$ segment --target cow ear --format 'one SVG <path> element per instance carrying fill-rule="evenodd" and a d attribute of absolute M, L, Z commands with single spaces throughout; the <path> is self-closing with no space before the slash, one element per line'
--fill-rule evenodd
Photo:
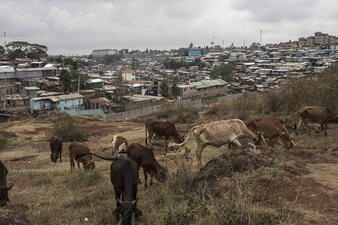
<path fill-rule="evenodd" d="M 11 189 L 12 189 L 13 186 L 11 186 L 7 188 L 7 191 Z"/>

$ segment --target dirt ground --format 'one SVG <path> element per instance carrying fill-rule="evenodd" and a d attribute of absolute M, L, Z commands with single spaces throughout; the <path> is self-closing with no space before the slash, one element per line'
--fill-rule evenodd
<path fill-rule="evenodd" d="M 12 209 L 22 209 L 32 224 L 53 224 L 41 214 L 39 210 L 49 208 L 51 203 L 64 207 L 68 204 L 77 204 L 75 193 L 80 194 L 67 186 L 68 178 L 73 176 L 70 172 L 67 148 L 69 143 L 63 144 L 63 159 L 61 163 L 52 164 L 49 158 L 50 150 L 48 141 L 52 127 L 52 123 L 47 121 L 30 120 L 14 121 L 0 124 L 0 130 L 17 136 L 8 137 L 8 146 L 0 152 L 0 158 L 6 165 L 9 171 L 8 178 L 8 183 L 15 186 L 10 192 L 11 204 L 5 207 Z M 276 205 L 280 198 L 285 199 L 291 203 L 293 208 L 301 208 L 313 212 L 314 224 L 338 224 L 338 125 L 330 124 L 327 138 L 320 134 L 313 134 L 309 136 L 302 133 L 298 136 L 292 135 L 296 140 L 296 146 L 290 150 L 285 150 L 279 144 L 270 155 L 270 159 L 281 157 L 302 169 L 302 172 L 291 174 L 289 179 L 276 183 L 262 182 L 258 184 L 260 191 L 256 197 L 259 202 L 266 204 Z M 90 138 L 86 143 L 92 151 L 104 156 L 111 156 L 111 140 L 114 135 L 120 135 L 126 137 L 129 141 L 144 144 L 145 132 L 143 124 L 132 122 L 87 121 L 83 128 L 89 132 Z M 167 167 L 170 173 L 176 170 L 178 160 L 185 160 L 195 171 L 199 171 L 194 152 L 194 144 L 191 140 L 185 146 L 192 151 L 183 158 L 184 150 L 177 152 L 169 152 L 166 156 L 162 155 L 165 140 L 154 140 L 154 153 L 161 164 Z M 94 203 L 88 203 L 88 209 L 79 206 L 77 211 L 70 214 L 65 213 L 64 217 L 54 223 L 55 224 L 75 224 L 87 215 Z M 108 178 L 110 162 L 94 159 L 97 166 L 97 171 L 102 174 L 104 187 L 102 191 L 105 195 L 113 193 L 111 185 Z M 208 146 L 202 153 L 203 165 L 207 164 L 209 160 L 220 157 L 221 153 L 228 152 L 226 147 L 217 148 Z M 186 135 L 193 124 L 181 124 L 177 126 L 180 133 Z M 99 195 L 90 186 L 79 195 Z M 140 199 L 145 198 L 146 191 L 142 183 L 139 187 Z M 79 214 L 74 218 L 70 219 L 73 213 Z M 109 203 L 114 206 L 114 198 Z M 261 154 L 265 154 L 264 150 L 260 150 Z M 229 176 L 222 173 L 220 176 Z M 44 174 L 51 175 L 45 178 Z"/>

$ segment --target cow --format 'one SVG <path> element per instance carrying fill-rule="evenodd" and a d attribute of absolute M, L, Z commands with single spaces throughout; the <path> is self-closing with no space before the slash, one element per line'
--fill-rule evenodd
<path fill-rule="evenodd" d="M 58 158 L 60 159 L 60 162 L 62 162 L 62 146 L 63 142 L 62 139 L 54 135 L 50 139 L 50 143 L 51 153 L 50 158 L 52 162 L 56 163 Z"/>
<path fill-rule="evenodd" d="M 309 127 L 307 125 L 308 122 L 315 123 L 319 123 L 321 127 L 321 130 L 324 131 L 324 135 L 327 136 L 327 133 L 328 123 L 338 123 L 338 114 L 331 111 L 328 107 L 314 106 L 302 106 L 297 112 L 299 116 L 300 117 L 298 122 L 295 126 L 296 130 L 296 134 L 298 135 L 298 131 L 302 125 L 303 123 L 305 127 Z"/>
<path fill-rule="evenodd" d="M 145 186 L 147 189 L 147 174 L 151 175 L 150 176 L 150 185 L 154 184 L 153 183 L 152 179 L 154 175 L 158 181 L 163 182 L 167 179 L 167 175 L 168 173 L 167 169 L 161 166 L 157 161 L 154 156 L 154 154 L 152 150 L 140 144 L 136 143 L 133 143 L 128 147 L 127 152 L 128 156 L 134 160 L 135 160 L 138 165 L 138 172 L 141 166 L 143 169 L 145 181 Z"/>
<path fill-rule="evenodd" d="M 137 191 L 138 169 L 138 165 L 134 160 L 127 156 L 126 152 L 120 151 L 118 158 L 109 158 L 100 156 L 94 153 L 83 153 L 76 156 L 76 158 L 84 157 L 89 155 L 93 155 L 102 159 L 112 161 L 110 169 L 110 179 L 115 191 L 115 195 L 117 203 L 117 208 L 114 210 L 115 222 L 116 225 L 120 219 L 120 214 L 122 214 L 122 224 L 127 225 L 131 224 L 131 220 L 133 213 L 137 222 L 142 214 L 141 211 L 137 207 Z"/>
<path fill-rule="evenodd" d="M 7 177 L 8 171 L 6 167 L 2 161 L 0 159 L 0 207 L 6 206 L 7 202 L 10 202 L 8 195 L 8 191 L 12 188 L 12 186 L 8 187 L 7 184 Z"/>
<path fill-rule="evenodd" d="M 125 145 L 126 149 L 128 147 L 128 143 L 127 139 L 121 136 L 114 136 L 112 139 L 112 153 L 113 157 L 116 157 L 118 152 L 119 146 L 124 143 L 125 143 L 126 147 Z"/>
<path fill-rule="evenodd" d="M 286 128 L 285 127 L 284 122 L 281 118 L 277 118 L 266 116 L 259 116 L 251 115 L 244 120 L 245 125 L 252 131 L 256 133 L 263 134 L 264 138 L 268 138 L 268 144 L 269 146 L 273 146 L 277 139 L 281 138 L 285 148 L 288 149 L 292 148 L 294 146 L 294 142 L 292 138 L 290 136 Z"/>
<path fill-rule="evenodd" d="M 238 148 L 242 146 L 238 139 L 242 137 L 249 137 L 254 139 L 256 144 L 259 142 L 264 144 L 265 142 L 263 137 L 256 134 L 247 128 L 243 121 L 238 119 L 232 119 L 228 120 L 216 121 L 208 124 L 204 124 L 193 127 L 190 131 L 185 141 L 180 144 L 175 144 L 173 143 L 169 144 L 169 148 L 177 148 L 184 146 L 191 135 L 192 134 L 195 139 L 196 145 L 196 157 L 198 161 L 199 165 L 203 164 L 202 163 L 201 155 L 204 148 L 209 145 L 217 147 L 227 144 L 235 144 Z M 255 144 L 250 143 L 249 144 L 255 148 Z"/>
<path fill-rule="evenodd" d="M 70 166 L 72 171 L 75 167 L 74 159 L 76 160 L 79 170 L 80 168 L 80 163 L 82 163 L 85 170 L 93 169 L 95 168 L 95 164 L 93 160 L 91 155 L 85 155 L 82 157 L 75 157 L 78 155 L 84 153 L 90 153 L 90 151 L 88 147 L 85 144 L 77 142 L 72 142 L 69 146 L 69 150 Z"/>
<path fill-rule="evenodd" d="M 164 136 L 165 138 L 165 153 L 167 150 L 167 138 L 172 137 L 174 138 L 176 143 L 180 143 L 184 141 L 184 137 L 180 135 L 179 134 L 175 126 L 172 122 L 164 120 L 157 120 L 153 119 L 147 121 L 145 129 L 145 141 L 146 145 L 148 145 L 147 138 L 147 131 L 148 133 L 148 138 L 150 146 L 151 146 L 151 142 L 154 135 L 155 134 L 160 137 Z"/>

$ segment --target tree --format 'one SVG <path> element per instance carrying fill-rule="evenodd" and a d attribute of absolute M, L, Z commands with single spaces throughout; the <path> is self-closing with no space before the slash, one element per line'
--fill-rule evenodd
<path fill-rule="evenodd" d="M 4 54 L 5 51 L 4 47 L 0 45 L 0 55 Z"/>
<path fill-rule="evenodd" d="M 67 93 L 67 92 L 71 91 L 71 85 L 72 77 L 70 71 L 66 69 L 62 69 L 59 77 L 61 86 L 62 86 L 64 92 Z"/>
<path fill-rule="evenodd" d="M 229 82 L 233 81 L 233 74 L 234 64 L 228 63 L 230 64 L 225 64 L 217 66 L 211 71 L 211 76 L 214 80 L 215 79 L 219 78 L 224 80 L 225 81 Z"/>
<path fill-rule="evenodd" d="M 189 48 L 193 48 L 194 47 L 193 43 L 190 43 Z"/>
<path fill-rule="evenodd" d="M 46 57 L 49 55 L 47 53 L 48 49 L 46 46 L 38 44 L 34 44 L 26 42 L 20 41 L 14 41 L 12 42 L 11 42 L 6 45 L 7 53 L 8 58 L 12 59 L 12 60 L 16 58 L 28 58 L 35 59 L 39 60 L 41 58 Z"/>
<path fill-rule="evenodd" d="M 171 92 L 174 97 L 179 96 L 180 92 L 178 86 L 177 86 L 179 82 L 179 80 L 178 76 L 175 76 L 173 79 L 173 84 L 171 88 Z"/>
<path fill-rule="evenodd" d="M 164 82 L 163 80 L 160 84 L 160 94 L 164 97 L 168 97 L 168 92 L 169 88 L 168 86 L 168 82 L 166 79 Z"/>

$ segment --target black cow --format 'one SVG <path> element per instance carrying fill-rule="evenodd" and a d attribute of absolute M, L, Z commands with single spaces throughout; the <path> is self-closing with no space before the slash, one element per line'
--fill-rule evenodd
<path fill-rule="evenodd" d="M 61 160 L 62 154 L 62 146 L 63 142 L 62 139 L 56 136 L 52 136 L 50 139 L 50 143 L 51 153 L 50 158 L 52 162 L 56 163 L 58 158 L 60 158 L 60 162 L 62 162 L 62 158 Z"/>
<path fill-rule="evenodd" d="M 7 187 L 7 177 L 8 171 L 6 167 L 0 159 L 0 207 L 2 207 L 4 206 L 10 201 L 8 197 L 8 191 L 13 187 Z"/>
<path fill-rule="evenodd" d="M 76 159 L 89 154 L 96 156 L 102 159 L 112 161 L 110 169 L 110 178 L 115 190 L 115 195 L 117 202 L 117 208 L 114 212 L 115 216 L 115 222 L 118 223 L 120 214 L 122 214 L 122 225 L 130 225 L 133 213 L 137 222 L 139 217 L 142 213 L 137 208 L 137 173 L 138 167 L 136 162 L 125 154 L 121 155 L 116 158 L 108 158 L 100 156 L 94 153 L 84 153 L 76 156 L 75 160 Z"/>

